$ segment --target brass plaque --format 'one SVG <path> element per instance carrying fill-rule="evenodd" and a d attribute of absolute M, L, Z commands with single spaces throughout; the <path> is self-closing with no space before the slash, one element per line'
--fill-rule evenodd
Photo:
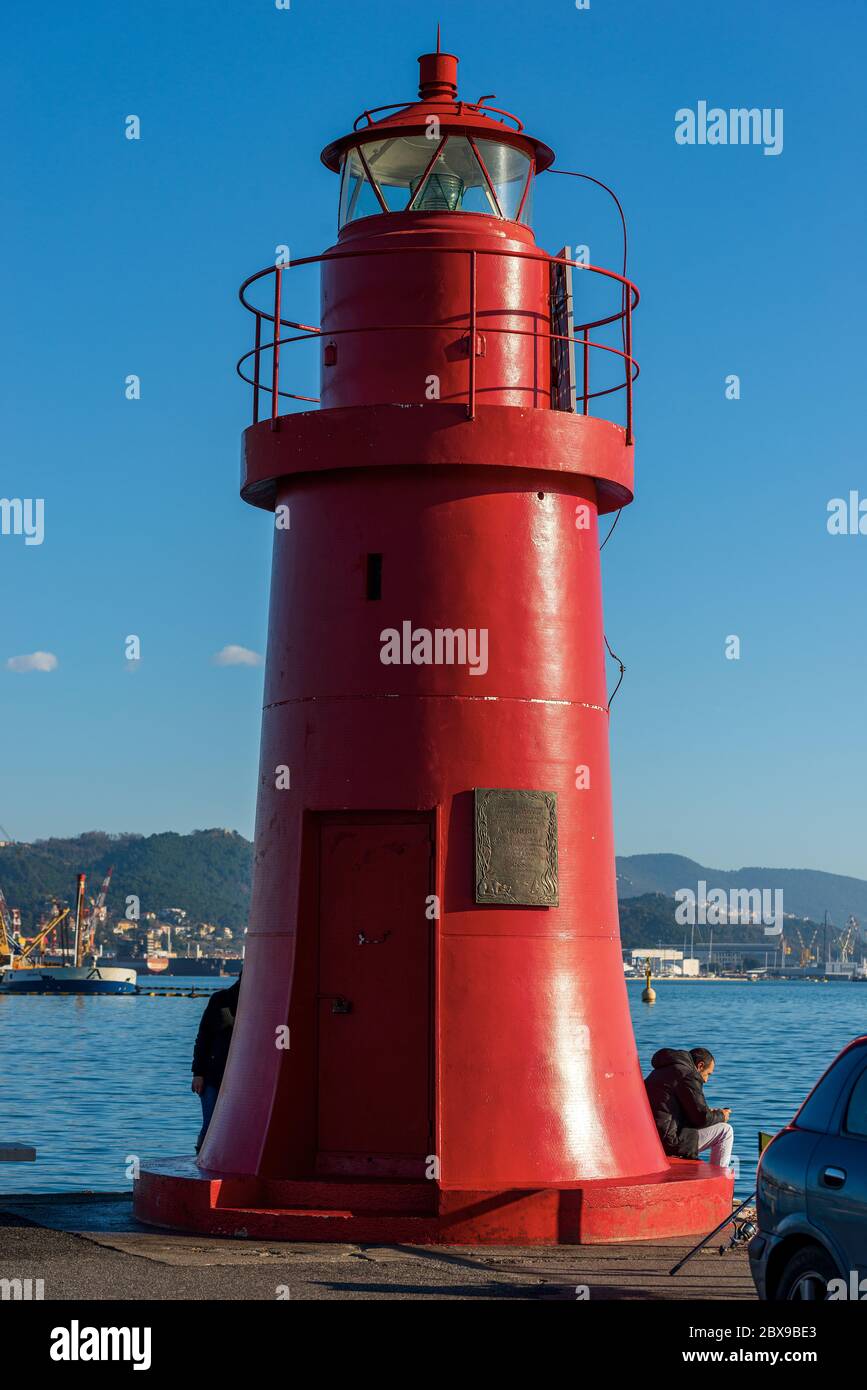
<path fill-rule="evenodd" d="M 478 788 L 475 792 L 475 903 L 513 904 L 531 906 L 559 906 L 557 815 L 557 793 L 544 791 Z"/>

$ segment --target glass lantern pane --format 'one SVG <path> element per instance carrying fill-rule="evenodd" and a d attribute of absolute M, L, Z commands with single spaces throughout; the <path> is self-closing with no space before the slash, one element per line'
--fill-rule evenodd
<path fill-rule="evenodd" d="M 485 139 L 478 139 L 476 144 L 495 190 L 504 217 L 509 220 L 517 220 L 518 214 L 531 165 L 529 156 L 514 146 Z M 520 220 L 530 223 L 527 205 L 530 197 L 530 192 Z"/>
<path fill-rule="evenodd" d="M 390 210 L 405 210 L 413 190 L 419 182 L 441 142 L 441 135 L 434 139 L 422 134 L 395 138 L 364 145 L 364 152 L 373 176 Z"/>
<path fill-rule="evenodd" d="M 343 161 L 339 217 L 339 227 L 359 218 L 380 213 L 382 209 L 373 187 L 368 179 L 356 149 L 348 150 Z"/>

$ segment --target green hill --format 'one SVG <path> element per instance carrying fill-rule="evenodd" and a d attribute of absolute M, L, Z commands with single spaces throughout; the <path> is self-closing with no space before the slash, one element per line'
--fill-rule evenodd
<path fill-rule="evenodd" d="M 247 927 L 252 861 L 252 844 L 234 831 L 211 829 L 184 835 L 169 832 L 146 836 L 92 831 L 71 839 L 52 839 L 0 847 L 0 882 L 9 906 L 21 908 L 24 931 L 31 929 L 46 905 L 46 898 L 57 898 L 60 902 L 73 904 L 77 872 L 88 874 L 87 893 L 94 897 L 109 866 L 115 866 L 107 904 L 110 917 L 123 917 L 128 895 L 139 897 L 141 914 L 169 907 L 183 908 L 192 919 L 239 931 Z"/>

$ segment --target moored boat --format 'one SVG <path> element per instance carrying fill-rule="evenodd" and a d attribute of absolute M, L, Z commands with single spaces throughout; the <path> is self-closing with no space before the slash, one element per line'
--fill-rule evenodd
<path fill-rule="evenodd" d="M 134 969 L 104 966 L 96 964 L 79 967 L 67 966 L 55 967 L 7 968 L 0 972 L 0 992 L 11 994 L 134 994 L 137 988 L 137 975 Z"/>

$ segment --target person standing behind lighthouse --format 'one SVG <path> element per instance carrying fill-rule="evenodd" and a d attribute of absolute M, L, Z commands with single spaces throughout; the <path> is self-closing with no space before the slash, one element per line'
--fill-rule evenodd
<path fill-rule="evenodd" d="M 228 988 L 216 991 L 209 1000 L 202 1017 L 194 1047 L 192 1066 L 193 1075 L 191 1090 L 200 1097 L 202 1109 L 202 1124 L 195 1147 L 196 1154 L 200 1151 L 215 1107 L 227 1061 L 237 1009 L 240 987 L 240 974 L 236 983 Z"/>

